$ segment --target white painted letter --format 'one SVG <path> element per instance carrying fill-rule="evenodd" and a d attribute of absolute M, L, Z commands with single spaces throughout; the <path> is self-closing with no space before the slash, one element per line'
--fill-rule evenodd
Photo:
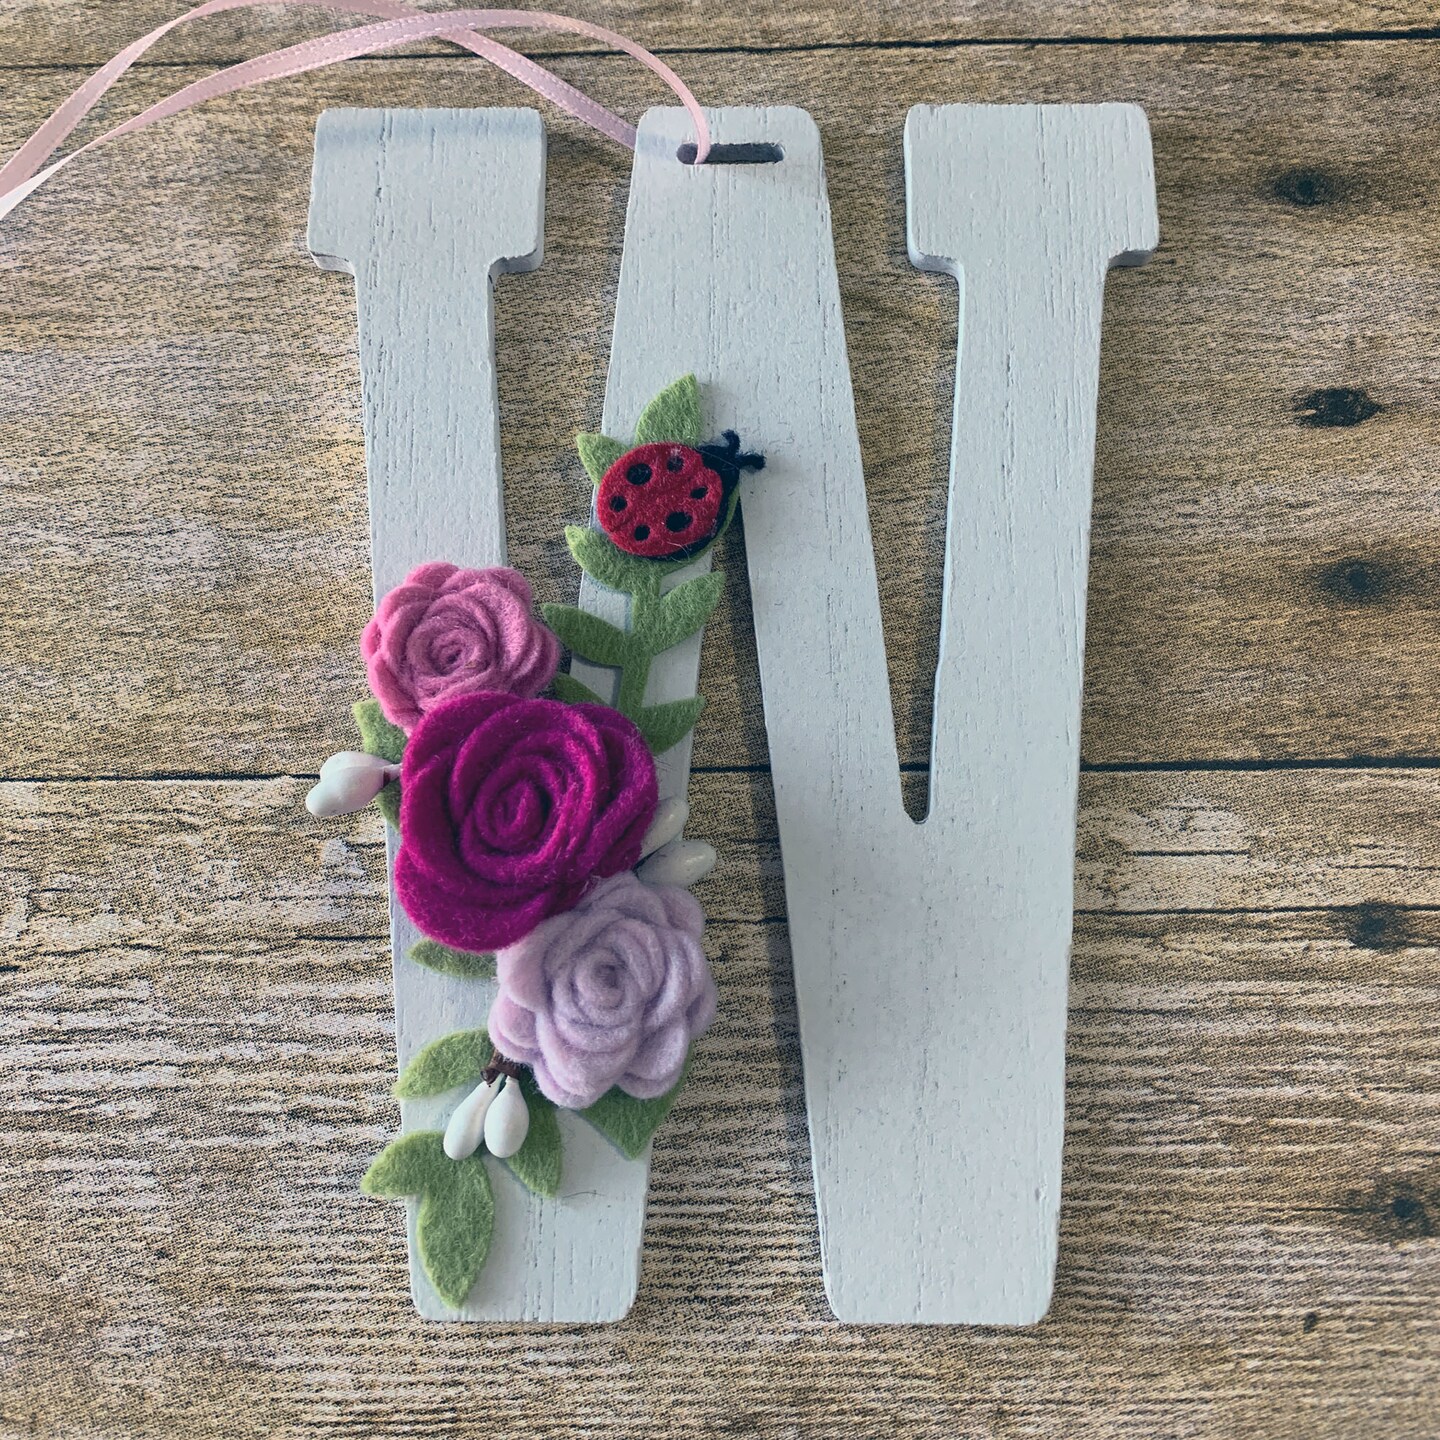
<path fill-rule="evenodd" d="M 827 1289 L 842 1320 L 1031 1324 L 1048 1306 L 1055 1259 L 1087 548 L 1103 272 L 1115 259 L 1138 259 L 1155 244 L 1154 184 L 1144 114 L 1132 107 L 945 107 L 912 111 L 906 137 L 913 259 L 961 275 L 963 300 L 930 816 L 916 827 L 902 807 L 878 598 L 818 133 L 804 112 L 782 108 L 711 111 L 717 142 L 778 144 L 779 163 L 683 166 L 675 154 L 689 132 L 683 111 L 651 111 L 640 125 L 604 415 L 606 432 L 627 436 L 646 399 L 686 370 L 699 375 L 711 424 L 732 426 L 768 459 L 742 500 L 785 871 Z M 321 125 L 313 248 L 350 261 L 360 286 L 377 590 L 428 557 L 491 565 L 503 557 L 488 302 L 476 274 L 538 251 L 539 131 L 528 112 L 349 112 Z M 492 1254 L 465 1317 L 600 1320 L 622 1315 L 634 1296 L 646 1169 L 617 1159 L 582 1123 L 566 1125 L 566 1200 L 541 1203 L 502 1193 Z M 436 1033 L 477 1020 L 472 995 L 396 959 L 401 1061 Z M 698 642 L 670 656 L 652 674 L 650 701 L 693 693 Z M 661 793 L 683 795 L 689 747 L 668 756 Z M 425 1314 L 444 1313 L 419 1275 L 416 1296 Z M 581 602 L 599 610 L 618 602 L 587 584 Z M 435 1120 L 407 1106 L 406 1128 Z M 523 235 L 502 221 L 536 217 Z"/>

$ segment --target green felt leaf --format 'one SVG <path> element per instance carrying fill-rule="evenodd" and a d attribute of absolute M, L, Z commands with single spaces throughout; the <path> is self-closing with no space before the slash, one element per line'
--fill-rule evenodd
<path fill-rule="evenodd" d="M 371 1165 L 360 1185 L 365 1193 L 386 1198 L 422 1195 L 417 1220 L 417 1241 L 422 1264 L 438 1294 L 450 1307 L 462 1307 L 487 1257 L 493 1232 L 494 1200 L 489 1177 L 480 1152 L 462 1161 L 451 1161 L 443 1152 L 443 1135 L 437 1130 L 404 1135 L 386 1147 Z"/>
<path fill-rule="evenodd" d="M 491 1060 L 493 1048 L 485 1029 L 480 1028 L 454 1032 L 429 1043 L 406 1066 L 392 1091 L 397 1098 L 408 1099 L 437 1095 L 463 1084 L 478 1080 Z"/>
<path fill-rule="evenodd" d="M 521 1073 L 520 1082 L 530 1117 L 530 1124 L 525 1143 L 515 1155 L 505 1162 L 516 1176 L 532 1191 L 542 1196 L 553 1197 L 558 1194 L 561 1173 L 562 1153 L 561 1133 L 555 1105 L 538 1089 L 530 1070 Z"/>
<path fill-rule="evenodd" d="M 430 939 L 422 939 L 411 946 L 406 955 L 411 961 L 436 972 L 461 978 L 484 979 L 493 978 L 496 973 L 495 955 L 460 951 Z"/>
<path fill-rule="evenodd" d="M 636 1159 L 643 1153 L 653 1134 L 673 1106 L 685 1084 L 689 1066 L 688 1058 L 686 1068 L 677 1084 L 663 1096 L 649 1100 L 637 1099 L 614 1087 L 592 1106 L 578 1113 L 598 1130 L 629 1158 Z"/>
<path fill-rule="evenodd" d="M 364 752 L 382 757 L 393 764 L 401 764 L 407 740 L 405 732 L 386 719 L 377 701 L 372 698 L 357 702 L 351 709 Z M 382 788 L 375 802 L 385 818 L 394 828 L 399 829 L 401 787 L 399 781 L 391 781 Z"/>
<path fill-rule="evenodd" d="M 420 1193 L 432 1179 L 435 1168 L 435 1142 L 443 1138 L 438 1132 L 417 1132 L 402 1136 L 391 1142 L 372 1162 L 361 1181 L 361 1190 L 369 1195 L 385 1198 L 400 1198 Z"/>
<path fill-rule="evenodd" d="M 701 420 L 699 390 L 695 376 L 691 374 L 683 377 L 661 391 L 645 408 L 636 427 L 636 445 L 665 441 L 694 446 L 701 440 Z"/>
<path fill-rule="evenodd" d="M 586 703 L 603 704 L 607 703 L 589 687 L 568 674 L 556 674 L 553 685 L 556 698 L 568 703 Z"/>
<path fill-rule="evenodd" d="M 406 733 L 386 719 L 378 702 L 372 698 L 358 702 L 351 708 L 365 753 L 380 756 L 395 765 L 402 761 L 407 741 Z"/>
<path fill-rule="evenodd" d="M 678 743 L 694 727 L 705 705 L 704 697 L 696 697 L 645 707 L 634 718 L 652 753 L 658 756 Z"/>
<path fill-rule="evenodd" d="M 626 632 L 593 615 L 572 606 L 548 604 L 541 608 L 545 621 L 567 648 L 577 655 L 596 664 L 614 667 L 623 666 L 630 654 L 631 640 Z"/>
<path fill-rule="evenodd" d="M 397 781 L 391 781 L 384 786 L 374 802 L 390 825 L 398 831 L 400 827 L 401 784 Z"/>
<path fill-rule="evenodd" d="M 650 609 L 637 633 L 652 654 L 668 649 L 702 628 L 719 601 L 725 583 L 723 573 L 711 572 L 686 581 L 663 596 L 658 604 Z"/>
<path fill-rule="evenodd" d="M 424 1269 L 441 1298 L 456 1310 L 463 1306 L 488 1255 L 493 1232 L 494 1202 L 490 1179 L 480 1151 L 462 1161 L 450 1161 L 441 1148 L 440 1156 L 450 1168 L 447 1177 L 427 1187 L 419 1208 L 416 1230 L 418 1247 Z"/>
<path fill-rule="evenodd" d="M 653 562 L 626 554 L 613 544 L 601 530 L 582 526 L 567 526 L 565 532 L 567 544 L 574 559 L 584 572 L 607 588 L 629 594 L 658 581 Z"/>
<path fill-rule="evenodd" d="M 629 447 L 620 442 L 598 433 L 581 433 L 576 436 L 577 449 L 583 465 L 593 484 L 599 485 L 606 471 Z"/>

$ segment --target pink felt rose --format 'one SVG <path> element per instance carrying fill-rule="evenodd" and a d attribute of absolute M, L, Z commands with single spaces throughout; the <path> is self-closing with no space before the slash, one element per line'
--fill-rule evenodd
<path fill-rule="evenodd" d="M 491 952 L 520 939 L 548 916 L 569 908 L 597 881 L 634 867 L 658 801 L 654 758 L 634 722 L 608 706 L 486 693 L 461 695 L 441 703 L 422 718 L 406 745 L 401 772 L 400 845 L 394 868 L 396 898 L 423 934 L 459 950 Z"/>
<path fill-rule="evenodd" d="M 592 1105 L 615 1085 L 636 1098 L 658 1098 L 679 1081 L 691 1043 L 710 1026 L 716 1011 L 716 990 L 701 943 L 704 915 L 690 892 L 674 886 L 649 886 L 627 872 L 596 886 L 572 910 L 552 917 L 497 955 L 498 992 L 489 1015 L 489 1035 L 505 1057 L 531 1066 L 540 1090 L 560 1107 L 579 1109 Z"/>
<path fill-rule="evenodd" d="M 554 679 L 560 652 L 558 638 L 532 615 L 532 590 L 522 575 L 508 568 L 468 569 L 437 562 L 417 566 L 402 584 L 385 595 L 363 633 L 361 646 L 372 691 L 389 721 L 407 731 L 440 702 L 466 693 L 501 692 L 528 697 L 536 695 Z"/>

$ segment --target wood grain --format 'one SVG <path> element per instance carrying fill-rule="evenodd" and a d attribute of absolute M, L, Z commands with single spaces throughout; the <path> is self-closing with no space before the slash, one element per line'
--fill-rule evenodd
<path fill-rule="evenodd" d="M 1432 499 L 1440 374 L 1440 250 L 1428 218 L 1440 200 L 1440 127 L 1431 95 L 1439 44 L 1051 49 L 756 57 L 743 69 L 699 55 L 695 66 L 749 99 L 794 100 L 818 114 L 826 151 L 903 761 L 924 763 L 935 644 L 953 347 L 953 286 L 913 270 L 904 256 L 899 136 L 905 107 L 922 99 L 1140 100 L 1153 121 L 1164 242 L 1149 268 L 1110 279 L 1101 380 L 1084 754 L 1091 763 L 1440 753 L 1440 523 Z M 95 157 L 16 213 L 0 241 L 0 472 L 12 540 L 1 564 L 10 619 L 0 642 L 6 774 L 301 774 L 343 743 L 368 592 L 354 304 L 341 280 L 315 272 L 301 251 L 313 116 L 326 103 L 493 103 L 503 92 L 457 63 L 396 61 L 227 100 Z M 552 124 L 545 265 L 498 286 L 500 389 L 512 552 L 547 600 L 574 598 L 578 578 L 556 533 L 555 516 L 580 514 L 586 495 L 569 437 L 599 420 L 627 167 L 610 142 Z M 720 559 L 733 581 L 701 683 L 714 708 L 696 747 L 699 766 L 764 763 L 765 752 L 739 536 Z M 13 75 L 0 102 L 6 144 L 35 122 L 63 88 L 56 76 Z M 623 104 L 630 76 L 609 61 L 566 60 L 567 77 Z M 144 99 L 190 76 L 174 70 L 136 81 Z"/>
<path fill-rule="evenodd" d="M 1055 1311 L 1037 1333 L 837 1331 L 821 1298 L 772 802 L 763 772 L 705 776 L 697 828 L 728 860 L 705 894 L 726 1008 L 693 1090 L 658 1140 L 641 1305 L 616 1329 L 438 1333 L 410 1313 L 399 1215 L 354 1193 L 360 1169 L 395 1125 L 378 821 L 322 836 L 298 815 L 304 781 L 183 779 L 305 772 L 343 741 L 368 578 L 353 309 L 343 285 L 310 269 L 301 240 L 314 115 L 327 104 L 516 104 L 516 90 L 462 62 L 381 62 L 227 101 L 87 162 L 0 232 L 0 476 L 7 519 L 0 685 L 7 776 L 175 776 L 97 784 L 9 783 L 0 792 L 6 947 L 0 957 L 0 1295 L 0 1438 L 447 1436 L 1021 1437 L 1432 1440 L 1440 1397 L 1436 771 L 1369 769 L 1088 775 L 1082 785 L 1060 1278 Z M 604 9 L 652 43 L 786 43 L 797 53 L 683 56 L 704 100 L 804 105 L 824 132 L 903 759 L 922 766 L 938 572 L 953 293 L 904 259 L 898 135 L 908 104 L 959 100 L 1140 101 L 1153 119 L 1165 245 L 1148 270 L 1111 281 L 1102 380 L 1084 754 L 1095 764 L 1438 754 L 1436 641 L 1437 119 L 1431 42 L 804 48 L 967 35 L 1256 33 L 1434 24 L 1413 4 L 940 5 L 744 6 L 733 24 L 688 4 Z M 627 168 L 606 143 L 552 121 L 547 262 L 499 287 L 502 414 L 513 552 L 550 600 L 575 594 L 552 527 L 580 482 L 568 435 L 599 416 Z M 79 79 L 44 66 L 96 62 L 179 5 L 15 0 L 1 11 L 0 151 L 13 147 Z M 737 582 L 708 649 L 702 767 L 764 766 L 741 541 L 721 559 Z M 628 65 L 567 57 L 556 68 L 622 109 L 637 101 Z M 248 17 L 245 49 L 299 37 L 277 8 Z M 198 73 L 169 67 L 126 82 L 137 105 Z M 223 21 L 171 57 L 242 53 Z"/>
<path fill-rule="evenodd" d="M 575 0 L 564 12 L 617 29 L 656 51 L 792 48 L 978 40 L 1069 39 L 1230 35 L 1283 36 L 1434 29 L 1436 15 L 1423 0 L 1285 0 L 1257 3 L 1253 0 L 1136 0 L 1077 0 L 1061 5 L 1032 0 L 804 0 L 783 5 L 706 6 L 698 0 Z M 0 66 L 38 63 L 100 66 L 134 39 L 190 8 L 181 0 L 130 0 L 122 7 L 99 0 L 9 0 L 0 15 Z M 277 7 L 215 17 L 174 31 L 154 54 L 167 60 L 229 62 L 337 28 L 339 17 L 289 12 Z M 536 56 L 595 49 L 581 37 L 515 33 L 514 43 Z M 411 0 L 421 9 L 460 9 L 459 0 Z M 701 97 L 705 103 L 726 104 L 730 98 L 719 88 Z"/>
<path fill-rule="evenodd" d="M 302 781 L 8 784 L 0 788 L 9 951 L 0 981 L 0 1289 L 6 1338 L 0 1437 L 468 1436 L 570 1437 L 602 1422 L 606 1435 L 788 1437 L 1251 1436 L 1264 1440 L 1429 1437 L 1440 1392 L 1440 1043 L 1440 774 L 1401 770 L 1086 777 L 1068 1066 L 1066 1193 L 1056 1305 L 1038 1331 L 839 1329 L 827 1317 L 817 1269 L 788 946 L 777 900 L 773 812 L 764 776 L 697 776 L 696 830 L 729 850 L 705 894 L 723 1010 L 689 1089 L 656 1145 L 641 1301 L 617 1328 L 428 1327 L 410 1312 L 399 1209 L 357 1195 L 358 1174 L 395 1124 L 382 832 L 376 816 L 322 825 L 302 816 Z"/>

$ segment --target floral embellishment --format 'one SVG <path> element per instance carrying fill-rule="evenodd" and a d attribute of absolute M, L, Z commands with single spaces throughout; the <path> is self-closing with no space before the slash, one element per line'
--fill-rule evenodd
<path fill-rule="evenodd" d="M 689 891 L 673 886 L 648 886 L 628 872 L 596 886 L 571 911 L 553 916 L 496 957 L 500 989 L 489 1014 L 489 1037 L 511 1060 L 530 1066 L 540 1091 L 560 1107 L 583 1109 L 615 1087 L 639 1099 L 657 1099 L 675 1086 L 683 1070 L 691 1042 L 710 1026 L 716 1011 L 716 989 L 700 942 L 705 918 Z"/>
<path fill-rule="evenodd" d="M 401 776 L 400 849 L 395 862 L 395 888 L 400 904 L 424 935 L 463 952 L 483 952 L 511 944 L 549 916 L 575 905 L 592 883 L 634 867 L 657 804 L 657 779 L 652 755 L 635 724 L 608 706 L 519 697 L 491 692 L 448 699 L 423 717 L 406 745 Z"/>
<path fill-rule="evenodd" d="M 528 698 L 537 695 L 554 679 L 559 657 L 559 641 L 532 613 L 532 589 L 522 575 L 509 568 L 465 569 L 446 563 L 429 563 L 415 568 L 403 583 L 384 596 L 361 639 L 371 689 L 389 721 L 408 731 L 439 704 L 458 695 L 500 691 Z"/>
<path fill-rule="evenodd" d="M 497 1212 L 489 1172 L 498 1163 L 536 1196 L 560 1198 L 564 1136 L 557 1110 L 567 1108 L 630 1159 L 640 1159 L 683 1087 L 693 1044 L 716 1016 L 717 992 L 702 946 L 704 913 L 687 891 L 715 866 L 714 848 L 684 835 L 689 809 L 682 790 L 659 805 L 656 759 L 685 742 L 705 706 L 701 695 L 650 698 L 652 664 L 703 629 L 723 597 L 724 575 L 695 562 L 713 547 L 737 515 L 743 472 L 763 469 L 764 456 L 743 453 L 735 430 L 709 443 L 696 377 L 683 375 L 645 405 L 628 441 L 593 432 L 576 437 L 580 461 L 594 489 L 590 523 L 565 527 L 565 545 L 582 572 L 624 604 L 543 606 L 544 624 L 533 615 L 531 586 L 514 570 L 425 563 L 382 599 L 361 641 L 372 696 L 352 707 L 361 747 L 326 760 L 305 804 L 317 818 L 354 813 L 373 802 L 401 837 L 393 868 L 394 899 L 422 934 L 399 961 L 446 975 L 460 1017 L 467 983 L 496 980 L 487 1026 L 438 1034 L 407 1060 L 394 1090 L 402 1101 L 459 1094 L 436 1129 L 405 1132 L 383 1148 L 361 1181 L 366 1194 L 418 1200 L 413 1240 L 429 1283 L 450 1307 L 463 1309 L 489 1253 Z M 558 674 L 561 646 L 589 668 Z"/>

